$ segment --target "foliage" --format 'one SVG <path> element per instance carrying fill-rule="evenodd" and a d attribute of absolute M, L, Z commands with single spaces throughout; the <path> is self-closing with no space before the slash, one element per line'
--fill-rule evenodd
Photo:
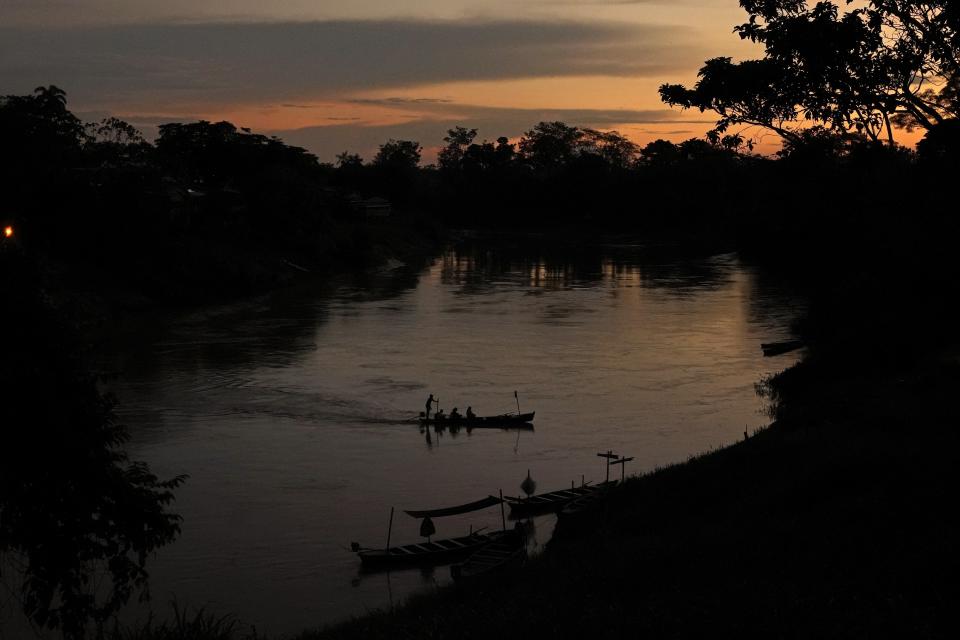
<path fill-rule="evenodd" d="M 570 162 L 577 154 L 584 133 L 578 128 L 555 120 L 555 122 L 540 122 L 532 129 L 526 132 L 519 142 L 519 152 L 522 159 L 535 169 L 540 170 L 549 170 L 558 168 Z"/>
<path fill-rule="evenodd" d="M 645 164 L 657 166 L 668 166 L 674 164 L 679 161 L 681 157 L 679 149 L 677 145 L 661 138 L 647 144 L 639 151 L 640 155 L 640 161 Z"/>
<path fill-rule="evenodd" d="M 36 88 L 31 95 L 21 96 L 11 95 L 0 97 L 0 109 L 3 113 L 3 138 L 6 143 L 16 145 L 18 149 L 24 150 L 30 147 L 45 150 L 70 148 L 76 151 L 86 139 L 85 128 L 80 120 L 67 109 L 66 92 L 53 85 Z"/>
<path fill-rule="evenodd" d="M 875 142 L 883 138 L 893 145 L 893 124 L 930 128 L 948 118 L 959 116 L 955 78 L 960 60 L 956 3 L 897 0 L 873 0 L 859 7 L 850 0 L 817 2 L 811 5 L 801 0 L 741 0 L 740 5 L 749 13 L 749 21 L 735 28 L 742 38 L 764 45 L 764 58 L 734 63 L 727 57 L 706 61 L 693 88 L 668 84 L 660 86 L 661 99 L 674 106 L 714 111 L 720 116 L 715 129 L 721 133 L 738 124 L 753 125 L 772 130 L 789 142 L 799 142 L 802 129 L 812 123 L 840 132 L 853 132 Z"/>
<path fill-rule="evenodd" d="M 345 150 L 336 156 L 336 164 L 337 168 L 342 170 L 360 167 L 363 165 L 363 158 L 358 154 L 352 154 L 348 151 Z"/>
<path fill-rule="evenodd" d="M 420 163 L 422 148 L 418 142 L 406 140 L 398 140 L 390 139 L 380 147 L 373 161 L 373 165 L 381 168 L 399 171 L 407 171 L 415 169 Z"/>
<path fill-rule="evenodd" d="M 488 172 L 501 173 L 510 169 L 516 158 L 516 148 L 506 137 L 500 137 L 493 143 L 485 140 L 481 143 L 475 143 L 476 130 L 459 127 L 449 130 L 444 140 L 447 144 L 438 154 L 438 164 L 441 171 L 450 179 L 467 176 L 474 178 L 481 174 Z"/>
<path fill-rule="evenodd" d="M 443 138 L 446 145 L 438 154 L 438 166 L 443 170 L 450 171 L 454 171 L 460 168 L 460 164 L 464 157 L 468 149 L 472 144 L 477 134 L 477 129 L 467 129 L 461 126 L 458 126 L 453 129 L 448 130 L 447 136 Z"/>
<path fill-rule="evenodd" d="M 23 96 L 9 95 L 0 97 L 0 175 L 5 188 L 4 197 L 8 206 L 16 207 L 30 198 L 32 189 L 40 188 L 78 160 L 87 137 L 83 123 L 66 108 L 66 92 L 52 85 L 48 87 L 38 87 L 32 94 Z"/>
<path fill-rule="evenodd" d="M 922 140 L 918 142 L 917 147 L 918 154 L 922 159 L 935 162 L 945 162 L 950 164 L 955 168 L 960 159 L 960 120 L 953 119 L 944 122 L 930 129 Z"/>
<path fill-rule="evenodd" d="M 284 170 L 306 174 L 316 169 L 316 157 L 301 148 L 288 145 L 276 138 L 252 133 L 248 130 L 239 129 L 229 122 L 211 123 L 203 121 L 192 123 L 172 123 L 161 125 L 156 147 L 159 158 L 166 163 L 167 169 L 192 178 L 200 184 L 242 186 L 248 179 L 260 175 L 265 165 L 284 165 Z"/>
<path fill-rule="evenodd" d="M 637 155 L 638 149 L 634 143 L 615 131 L 604 132 L 593 129 L 574 127 L 561 122 L 541 122 L 524 134 L 519 143 L 520 158 L 535 170 L 544 171 L 557 170 L 578 160 L 594 157 L 609 168 L 626 169 L 631 165 Z"/>
<path fill-rule="evenodd" d="M 117 145 L 138 145 L 146 143 L 142 133 L 130 124 L 116 117 L 108 117 L 103 119 L 98 123 L 88 123 L 85 127 L 88 136 L 92 141 Z"/>
<path fill-rule="evenodd" d="M 3 357 L 0 366 L 0 387 L 3 391 L 3 446 L 0 452 L 0 566 L 16 568 L 22 583 L 14 585 L 17 575 L 9 572 L 2 575 L 9 588 L 18 595 L 25 614 L 40 627 L 61 628 L 67 637 L 83 637 L 88 621 L 101 624 L 147 583 L 146 560 L 151 552 L 176 539 L 180 518 L 167 510 L 183 477 L 160 481 L 143 462 L 131 462 L 121 447 L 128 437 L 125 428 L 116 422 L 112 400 L 98 392 L 96 380 L 87 373 L 68 329 L 41 296 L 38 283 L 24 259 L 13 249 L 0 249 L 0 289 L 4 296 L 5 311 L 0 316 L 0 335 L 4 336 Z"/>
<path fill-rule="evenodd" d="M 264 637 L 257 634 L 255 629 L 247 629 L 234 617 L 229 615 L 217 616 L 207 612 L 203 608 L 192 610 L 188 607 L 181 607 L 174 601 L 171 605 L 173 615 L 171 620 L 158 622 L 152 617 L 143 623 L 130 627 L 115 625 L 111 633 L 106 636 L 109 640 L 256 640 Z"/>

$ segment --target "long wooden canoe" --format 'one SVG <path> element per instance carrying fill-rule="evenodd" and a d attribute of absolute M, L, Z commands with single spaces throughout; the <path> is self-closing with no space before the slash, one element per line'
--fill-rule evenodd
<path fill-rule="evenodd" d="M 464 558 L 477 551 L 490 542 L 493 534 L 487 533 L 474 533 L 467 536 L 445 539 L 434 540 L 430 542 L 393 546 L 388 549 L 376 549 L 362 548 L 354 544 L 353 549 L 360 558 L 364 569 L 374 569 L 404 566 L 439 564 L 457 561 Z"/>
<path fill-rule="evenodd" d="M 526 517 L 532 515 L 559 511 L 568 503 L 597 489 L 595 486 L 586 485 L 584 486 L 548 492 L 527 497 L 517 497 L 505 496 L 504 499 L 510 506 L 512 518 Z"/>

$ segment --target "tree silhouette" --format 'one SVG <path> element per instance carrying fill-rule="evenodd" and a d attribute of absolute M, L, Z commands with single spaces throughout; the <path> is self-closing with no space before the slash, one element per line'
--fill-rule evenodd
<path fill-rule="evenodd" d="M 36 272 L 18 252 L 0 247 L 0 285 L 6 306 L 0 317 L 0 335 L 5 336 L 0 364 L 0 388 L 4 389 L 3 419 L 0 423 L 0 578 L 19 601 L 25 614 L 37 625 L 61 629 L 68 638 L 82 637 L 89 622 L 102 623 L 147 583 L 146 560 L 151 552 L 174 539 L 179 532 L 179 517 L 167 511 L 175 488 L 184 478 L 161 481 L 142 463 L 129 461 L 122 447 L 128 433 L 116 420 L 111 399 L 98 392 L 96 380 L 86 372 L 70 328 L 44 300 Z"/>
<path fill-rule="evenodd" d="M 716 111 L 720 116 L 715 129 L 722 134 L 735 124 L 755 125 L 775 131 L 785 140 L 798 145 L 803 141 L 799 131 L 810 123 L 894 144 L 893 124 L 909 124 L 928 129 L 959 113 L 953 79 L 960 63 L 956 1 L 918 2 L 899 0 L 873 0 L 860 7 L 850 0 L 818 2 L 812 6 L 801 0 L 740 0 L 740 5 L 749 13 L 749 21 L 734 28 L 741 38 L 764 45 L 764 59 L 733 63 L 729 57 L 706 61 L 693 88 L 667 84 L 660 87 L 661 99 L 674 106 Z"/>
<path fill-rule="evenodd" d="M 90 123 L 85 126 L 88 136 L 96 142 L 117 145 L 132 145 L 145 143 L 145 139 L 140 131 L 128 123 L 116 117 L 107 117 L 96 123 Z"/>
<path fill-rule="evenodd" d="M 539 122 L 533 129 L 526 132 L 519 142 L 519 151 L 522 158 L 533 168 L 539 170 L 549 170 L 558 168 L 570 162 L 577 155 L 578 146 L 583 137 L 583 132 L 576 127 L 558 121 L 550 122 Z"/>
<path fill-rule="evenodd" d="M 336 166 L 340 169 L 348 169 L 362 167 L 363 163 L 362 157 L 358 154 L 352 154 L 346 150 L 336 156 Z"/>
<path fill-rule="evenodd" d="M 438 165 L 442 170 L 449 171 L 455 171 L 459 169 L 462 160 L 467 150 L 471 145 L 476 137 L 477 133 L 477 129 L 467 129 L 461 126 L 458 126 L 453 129 L 448 130 L 447 136 L 442 139 L 447 144 L 438 154 Z"/>
<path fill-rule="evenodd" d="M 669 166 L 679 161 L 681 157 L 679 149 L 677 145 L 669 141 L 662 139 L 657 139 L 644 146 L 640 151 L 640 160 L 645 164 L 653 166 Z"/>
<path fill-rule="evenodd" d="M 411 170 L 416 169 L 420 161 L 422 148 L 420 144 L 414 141 L 390 139 L 380 147 L 373 161 L 373 165 L 382 168 L 397 170 Z"/>

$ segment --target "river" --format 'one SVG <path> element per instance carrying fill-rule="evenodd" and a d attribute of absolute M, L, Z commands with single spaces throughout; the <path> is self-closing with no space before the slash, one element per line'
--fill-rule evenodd
<path fill-rule="evenodd" d="M 182 537 L 151 559 L 153 607 L 161 618 L 169 613 L 168 601 L 230 614 L 268 634 L 290 633 L 399 603 L 409 594 L 449 582 L 447 567 L 365 575 L 348 547 L 352 540 L 371 546 L 384 545 L 391 507 L 396 507 L 392 542 L 418 541 L 418 522 L 400 512 L 471 502 L 500 490 L 515 496 L 529 469 L 541 492 L 606 477 L 605 462 L 595 454 L 610 450 L 633 458 L 625 473 L 642 473 L 736 441 L 767 422 L 754 383 L 795 361 L 796 355 L 764 360 L 759 343 L 785 338 L 802 300 L 733 254 L 678 258 L 670 250 L 626 242 L 557 249 L 529 237 L 459 241 L 424 269 L 399 265 L 361 276 L 304 285 L 246 303 L 150 318 L 118 333 L 106 366 L 119 374 L 111 386 L 131 435 L 131 457 L 147 461 L 161 477 L 190 474 L 173 507 L 183 516 Z M 475 430 L 456 434 L 424 432 L 411 421 L 432 391 L 446 410 L 471 405 L 478 414 L 536 410 L 534 431 Z M 435 522 L 439 536 L 461 535 L 473 527 L 498 527 L 500 512 L 498 508 Z M 552 517 L 537 520 L 538 542 L 549 539 Z"/>

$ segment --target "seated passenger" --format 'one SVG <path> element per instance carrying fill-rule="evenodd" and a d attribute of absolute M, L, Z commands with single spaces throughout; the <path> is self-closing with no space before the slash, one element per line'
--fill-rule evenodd
<path fill-rule="evenodd" d="M 439 409 L 436 413 L 434 419 L 436 421 L 441 421 L 445 419 L 446 419 L 446 415 L 445 415 L 443 410 Z"/>
<path fill-rule="evenodd" d="M 472 419 L 476 417 L 476 414 L 472 411 L 472 406 L 468 406 L 466 410 L 466 415 L 467 419 Z"/>
<path fill-rule="evenodd" d="M 459 412 L 457 407 L 454 407 L 451 412 L 449 418 L 452 420 L 457 420 L 461 418 L 462 417 L 460 413 Z"/>

